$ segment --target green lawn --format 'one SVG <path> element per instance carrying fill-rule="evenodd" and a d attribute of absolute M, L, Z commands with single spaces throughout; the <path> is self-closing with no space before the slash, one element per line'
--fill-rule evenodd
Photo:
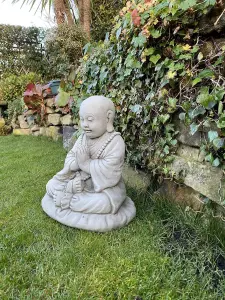
<path fill-rule="evenodd" d="M 0 299 L 135 299 L 173 299 L 224 299 L 225 291 L 225 242 L 223 230 L 220 222 L 209 217 L 209 213 L 205 214 L 186 212 L 166 202 L 152 199 L 150 193 L 142 194 L 128 187 L 128 194 L 135 201 L 137 208 L 137 217 L 129 226 L 113 232 L 102 234 L 93 233 L 66 227 L 49 218 L 41 209 L 41 200 L 45 193 L 45 186 L 47 182 L 56 172 L 62 168 L 66 153 L 62 147 L 61 142 L 56 142 L 40 137 L 19 137 L 8 136 L 0 138 L 0 294 Z"/>

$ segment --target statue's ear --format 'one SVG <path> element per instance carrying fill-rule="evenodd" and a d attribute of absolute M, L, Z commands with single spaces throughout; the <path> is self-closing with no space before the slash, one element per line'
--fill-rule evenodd
<path fill-rule="evenodd" d="M 107 132 L 109 132 L 109 133 L 114 131 L 113 123 L 114 115 L 112 110 L 109 110 L 107 113 Z"/>

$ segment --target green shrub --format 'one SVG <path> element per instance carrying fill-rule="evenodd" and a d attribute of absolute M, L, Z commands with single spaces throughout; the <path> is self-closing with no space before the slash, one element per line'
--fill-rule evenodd
<path fill-rule="evenodd" d="M 8 75 L 9 73 L 17 75 L 27 72 L 34 72 L 44 74 L 45 72 L 43 63 L 44 53 L 43 43 L 45 34 L 45 32 L 43 29 L 35 27 L 27 27 L 7 25 L 0 24 L 0 78 L 4 77 L 4 74 Z"/>
<path fill-rule="evenodd" d="M 15 115 L 21 114 L 24 108 L 24 103 L 22 97 L 25 90 L 27 84 L 30 83 L 34 83 L 40 80 L 41 79 L 40 75 L 33 73 L 29 73 L 27 74 L 23 74 L 19 76 L 15 75 L 10 75 L 6 77 L 0 81 L 0 89 L 1 99 L 2 101 L 7 103 L 8 105 L 8 118 L 10 119 Z"/>
<path fill-rule="evenodd" d="M 110 0 L 112 1 L 104 0 L 96 0 L 92 1 L 92 15 L 91 34 L 91 38 L 96 41 L 103 40 L 104 40 L 106 33 L 111 31 L 113 24 L 114 17 L 118 14 L 120 9 L 125 5 L 126 1 L 127 0 Z"/>
<path fill-rule="evenodd" d="M 86 45 L 82 64 L 78 72 L 72 93 L 76 103 L 88 96 L 102 94 L 111 98 L 116 103 L 117 117 L 117 128 L 122 134 L 127 144 L 127 157 L 130 163 L 142 168 L 148 168 L 154 173 L 169 176 L 169 164 L 172 160 L 177 147 L 176 130 L 172 119 L 175 112 L 179 113 L 180 119 L 190 126 L 192 135 L 203 126 L 206 130 L 210 123 L 215 125 L 219 129 L 214 132 L 209 131 L 209 142 L 202 143 L 202 148 L 205 152 L 205 159 L 209 161 L 215 166 L 223 164 L 224 158 L 225 114 L 223 106 L 225 81 L 223 64 L 225 53 L 225 47 L 215 47 L 214 55 L 204 55 L 202 51 L 202 41 L 198 27 L 198 22 L 212 7 L 217 1 L 177 0 L 172 1 L 164 0 L 146 1 L 129 1 L 116 18 L 116 23 L 111 32 L 108 39 L 103 43 Z"/>
<path fill-rule="evenodd" d="M 83 47 L 88 41 L 86 34 L 83 32 L 82 28 L 77 25 L 69 26 L 64 24 L 49 30 L 46 39 L 45 46 L 46 56 L 46 60 L 49 77 L 63 77 L 70 71 L 78 66 L 79 59 L 82 57 L 82 51 Z"/>

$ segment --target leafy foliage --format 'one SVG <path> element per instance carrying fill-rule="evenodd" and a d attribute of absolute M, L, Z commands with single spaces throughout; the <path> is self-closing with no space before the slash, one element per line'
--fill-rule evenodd
<path fill-rule="evenodd" d="M 203 43 L 199 36 L 198 21 L 209 11 L 216 1 L 190 1 L 147 0 L 143 1 L 129 1 L 116 18 L 116 23 L 111 32 L 102 43 L 86 45 L 82 64 L 77 74 L 72 92 L 76 103 L 90 95 L 97 94 L 103 94 L 111 98 L 116 103 L 117 117 L 117 129 L 122 132 L 127 146 L 127 157 L 130 162 L 137 166 L 150 169 L 155 173 L 169 175 L 169 165 L 177 148 L 176 130 L 172 119 L 175 112 L 179 113 L 180 119 L 190 126 L 191 135 L 202 128 L 209 131 L 209 123 L 216 126 L 220 140 L 204 143 L 202 149 L 206 155 L 211 154 L 215 166 L 223 162 L 224 149 L 223 140 L 225 124 L 225 113 L 223 105 L 225 83 L 223 62 L 225 53 L 225 47 L 216 47 L 215 54 L 203 55 L 202 51 Z"/>
<path fill-rule="evenodd" d="M 46 35 L 45 47 L 48 70 L 47 72 L 49 78 L 60 78 L 66 75 L 71 69 L 75 69 L 77 67 L 80 57 L 81 59 L 83 46 L 87 43 L 88 39 L 82 28 L 77 25 L 70 26 L 63 24 L 49 30 L 47 36 Z"/>
<path fill-rule="evenodd" d="M 44 49 L 43 44 L 44 40 L 45 32 L 44 30 L 36 27 L 29 27 L 27 28 L 19 26 L 4 25 L 0 25 L 0 78 L 4 76 L 4 74 L 12 73 L 18 75 L 29 72 L 44 73 L 45 71 L 43 62 L 44 54 Z"/>

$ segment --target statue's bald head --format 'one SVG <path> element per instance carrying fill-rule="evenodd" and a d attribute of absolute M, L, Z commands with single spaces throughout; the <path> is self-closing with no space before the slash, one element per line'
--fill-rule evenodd
<path fill-rule="evenodd" d="M 82 102 L 80 109 L 85 110 L 92 110 L 93 112 L 97 111 L 101 113 L 106 115 L 108 111 L 111 111 L 113 115 L 113 119 L 114 119 L 115 113 L 115 108 L 113 103 L 110 99 L 103 96 L 91 96 Z"/>

